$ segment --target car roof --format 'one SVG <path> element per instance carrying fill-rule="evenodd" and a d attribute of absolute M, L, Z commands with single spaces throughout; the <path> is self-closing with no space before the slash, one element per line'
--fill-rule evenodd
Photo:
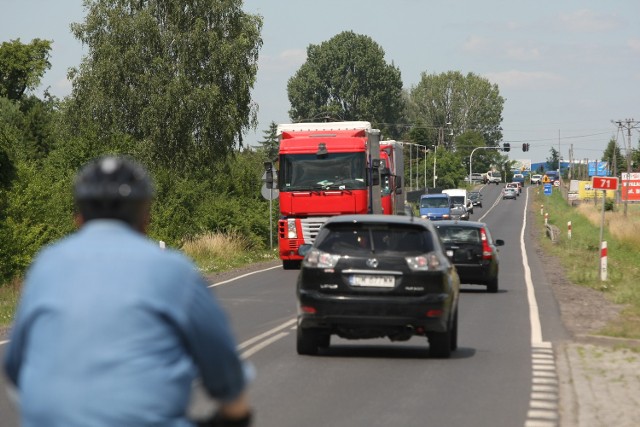
<path fill-rule="evenodd" d="M 418 217 L 399 215 L 364 214 L 354 214 L 352 215 L 339 215 L 331 217 L 325 222 L 325 225 L 338 224 L 346 224 L 350 223 L 355 224 L 357 223 L 362 224 L 389 224 L 406 225 L 419 226 L 427 229 L 431 227 L 431 223 Z"/>

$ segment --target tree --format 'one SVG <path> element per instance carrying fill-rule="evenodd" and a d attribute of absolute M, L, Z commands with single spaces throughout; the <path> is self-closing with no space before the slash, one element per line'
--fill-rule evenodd
<path fill-rule="evenodd" d="M 148 163 L 168 167 L 178 171 L 186 171 L 209 164 L 226 156 L 237 145 L 242 145 L 242 133 L 255 125 L 255 107 L 249 94 L 255 80 L 262 22 L 259 16 L 243 13 L 241 0 L 187 2 L 176 0 L 121 1 L 105 0 L 86 0 L 87 15 L 84 22 L 71 25 L 73 33 L 87 48 L 88 52 L 79 69 L 69 72 L 74 84 L 68 111 L 71 125 L 97 128 L 102 152 L 126 135 L 138 142 L 139 148 L 148 157 Z"/>
<path fill-rule="evenodd" d="M 468 131 L 475 131 L 480 133 L 488 146 L 496 146 L 502 138 L 502 130 L 501 126 L 504 101 L 496 84 L 491 84 L 488 80 L 473 73 L 468 73 L 465 77 L 459 71 L 450 71 L 439 75 L 422 73 L 420 82 L 409 90 L 408 114 L 409 119 L 415 122 L 419 119 L 427 121 L 427 125 L 432 129 L 433 140 L 437 139 L 438 127 L 453 131 L 454 138 L 444 140 L 446 148 L 452 149 L 458 136 Z"/>
<path fill-rule="evenodd" d="M 277 124 L 273 120 L 270 124 L 268 129 L 263 132 L 263 140 L 259 142 L 267 160 L 272 160 L 276 159 L 278 155 L 279 145 L 279 138 L 277 132 Z"/>
<path fill-rule="evenodd" d="M 373 126 L 395 137 L 399 134 L 397 126 L 403 115 L 403 102 L 401 72 L 398 68 L 385 62 L 383 49 L 369 37 L 345 31 L 318 45 L 311 44 L 307 49 L 307 60 L 288 82 L 287 89 L 291 108 L 288 113 L 293 121 L 306 121 L 328 117 L 333 120 L 363 120 L 372 122 Z"/>
<path fill-rule="evenodd" d="M 550 155 L 551 156 L 546 159 L 546 170 L 557 170 L 559 169 L 560 161 L 559 151 L 557 150 L 553 147 L 551 147 L 550 150 Z"/>
<path fill-rule="evenodd" d="M 626 157 L 622 153 L 619 147 L 615 138 L 611 138 L 602 156 L 601 160 L 608 162 L 609 170 L 612 176 L 617 176 L 619 172 L 626 172 L 627 169 L 626 164 Z"/>
<path fill-rule="evenodd" d="M 0 46 L 0 97 L 6 97 L 12 100 L 21 100 L 25 91 L 34 89 L 38 86 L 43 75 L 51 66 L 49 59 L 49 52 L 51 48 L 51 41 L 36 38 L 32 40 L 30 44 L 22 44 L 19 39 L 3 42 Z"/>

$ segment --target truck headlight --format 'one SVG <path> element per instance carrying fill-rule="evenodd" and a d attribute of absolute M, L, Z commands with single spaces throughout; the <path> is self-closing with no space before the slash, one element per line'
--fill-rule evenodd
<path fill-rule="evenodd" d="M 298 236 L 297 237 L 296 220 L 294 219 L 288 219 L 287 222 L 287 237 L 290 239 L 296 239 Z"/>

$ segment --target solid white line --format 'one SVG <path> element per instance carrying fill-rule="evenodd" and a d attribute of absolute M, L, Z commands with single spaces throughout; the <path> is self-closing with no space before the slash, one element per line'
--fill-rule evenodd
<path fill-rule="evenodd" d="M 260 340 L 264 338 L 290 326 L 298 320 L 294 318 L 278 326 L 273 328 L 270 330 L 248 340 L 243 342 L 236 347 L 240 350 L 251 345 Z"/>
<path fill-rule="evenodd" d="M 543 343 L 542 339 L 541 322 L 540 322 L 538 306 L 532 281 L 531 272 L 528 262 L 528 258 L 524 238 L 527 221 L 527 209 L 529 201 L 529 191 L 526 191 L 526 198 L 523 219 L 523 225 L 521 230 L 520 241 L 524 271 L 525 275 L 525 281 L 527 289 L 527 296 L 530 312 L 531 338 L 532 347 Z"/>
<path fill-rule="evenodd" d="M 208 288 L 215 287 L 231 282 L 236 280 L 256 274 L 264 272 L 270 270 L 278 268 L 281 268 L 281 264 L 276 266 L 272 267 L 252 272 L 226 280 L 226 281 L 219 282 L 208 286 Z"/>

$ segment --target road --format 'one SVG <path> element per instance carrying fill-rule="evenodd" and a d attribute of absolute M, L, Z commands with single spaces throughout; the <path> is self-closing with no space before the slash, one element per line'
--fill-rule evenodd
<path fill-rule="evenodd" d="M 257 376 L 250 393 L 256 412 L 256 426 L 265 427 L 308 426 L 454 426 L 531 427 L 558 425 L 558 399 L 553 342 L 567 338 L 552 291 L 543 274 L 543 267 L 534 250 L 529 250 L 529 227 L 525 220 L 526 204 L 531 203 L 525 190 L 517 200 L 501 200 L 499 186 L 487 185 L 482 190 L 484 208 L 474 208 L 472 219 L 486 221 L 494 237 L 504 239 L 507 245 L 500 248 L 500 291 L 496 294 L 487 294 L 482 287 L 464 285 L 459 308 L 459 348 L 450 359 L 429 359 L 426 339 L 414 338 L 408 342 L 396 343 L 385 340 L 346 341 L 332 336 L 332 346 L 318 356 L 298 356 L 295 351 L 295 283 L 297 271 L 284 271 L 279 266 L 255 272 L 229 281 L 212 284 L 211 288 L 228 311 L 242 354 L 256 366 Z M 15 410 L 2 394 L 0 398 L 0 426 L 18 426 Z M 6 345 L 0 345 L 0 354 L 4 352 Z"/>

